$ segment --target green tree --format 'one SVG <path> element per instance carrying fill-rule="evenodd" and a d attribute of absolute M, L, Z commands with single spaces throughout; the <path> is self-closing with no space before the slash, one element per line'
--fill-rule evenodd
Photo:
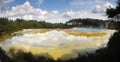
<path fill-rule="evenodd" d="M 120 0 L 117 0 L 117 6 L 114 8 L 108 8 L 106 12 L 106 15 L 109 17 L 107 18 L 112 18 L 117 15 L 120 14 Z"/>
<path fill-rule="evenodd" d="M 115 26 L 113 27 L 118 30 L 120 29 L 120 0 L 117 0 L 117 6 L 114 8 L 108 8 L 106 12 L 106 16 L 107 15 L 109 19 L 110 17 L 113 22 L 115 24 L 111 27 Z M 111 22 L 110 21 L 110 23 L 111 23 Z M 110 24 L 109 25 L 110 27 Z"/>

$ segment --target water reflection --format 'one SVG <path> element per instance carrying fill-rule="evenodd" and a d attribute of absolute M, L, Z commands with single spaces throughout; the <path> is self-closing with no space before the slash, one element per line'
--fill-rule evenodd
<path fill-rule="evenodd" d="M 35 54 L 46 53 L 48 53 L 56 59 L 60 57 L 65 54 L 69 54 L 74 50 L 80 50 L 92 48 L 98 48 L 104 46 L 105 46 L 108 41 L 110 37 L 114 32 L 115 31 L 109 30 L 103 30 L 105 29 L 99 30 L 93 29 L 93 32 L 92 29 L 84 28 L 78 28 L 74 29 L 68 29 L 50 30 L 44 33 L 40 33 L 40 32 L 38 29 L 36 34 L 36 30 L 26 30 L 25 30 L 21 32 L 25 32 L 21 34 L 20 32 L 14 36 L 10 39 L 5 40 L 5 41 L 2 46 L 6 46 L 7 44 L 7 47 L 15 47 L 17 49 L 21 49 L 25 50 L 30 51 Z M 104 36 L 99 35 L 97 36 L 93 36 L 87 37 L 87 33 L 88 35 L 87 31 L 89 31 L 89 33 L 94 33 L 98 32 L 97 33 L 101 32 L 106 33 Z M 86 34 L 77 36 L 74 35 L 74 32 L 73 35 L 69 34 L 71 32 L 77 31 L 76 30 L 81 33 L 82 33 L 86 32 Z"/>

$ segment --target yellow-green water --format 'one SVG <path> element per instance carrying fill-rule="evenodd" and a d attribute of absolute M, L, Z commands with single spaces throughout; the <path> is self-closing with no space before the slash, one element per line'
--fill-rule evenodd
<path fill-rule="evenodd" d="M 70 29 L 58 29 L 60 30 L 54 29 L 25 29 L 27 30 L 19 31 L 20 32 L 15 32 L 15 34 L 21 34 L 23 35 L 15 36 L 14 36 L 10 39 L 5 40 L 1 45 L 3 49 L 5 49 L 7 51 L 12 47 L 16 49 L 21 49 L 27 52 L 32 52 L 34 54 L 38 54 L 47 53 L 53 57 L 55 59 L 57 59 L 66 54 L 71 54 L 73 50 L 81 50 L 89 48 L 97 48 L 105 46 L 104 43 L 105 45 L 108 41 L 110 37 L 115 31 L 113 30 L 107 30 L 99 32 L 93 32 L 85 33 L 79 32 L 75 32 Z"/>

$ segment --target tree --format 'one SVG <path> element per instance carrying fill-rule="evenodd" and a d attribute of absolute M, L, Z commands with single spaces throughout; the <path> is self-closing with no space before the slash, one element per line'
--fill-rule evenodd
<path fill-rule="evenodd" d="M 5 51 L 4 52 L 0 46 L 0 62 L 13 62 L 13 60 L 8 56 L 7 55 Z"/>
<path fill-rule="evenodd" d="M 120 14 L 120 0 L 117 0 L 117 6 L 114 8 L 108 8 L 106 12 L 106 15 L 109 17 L 107 18 L 111 18 L 115 17 L 115 16 Z"/>
<path fill-rule="evenodd" d="M 117 0 L 117 6 L 114 8 L 108 8 L 106 12 L 106 16 L 107 15 L 109 19 L 110 17 L 113 22 L 114 23 L 115 23 L 113 27 L 118 30 L 120 30 L 120 0 Z M 110 24 L 109 25 L 110 27 Z"/>

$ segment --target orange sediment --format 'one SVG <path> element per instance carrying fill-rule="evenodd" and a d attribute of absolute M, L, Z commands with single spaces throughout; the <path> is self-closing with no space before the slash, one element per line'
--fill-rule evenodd
<path fill-rule="evenodd" d="M 82 36 L 91 37 L 104 36 L 108 33 L 101 32 L 89 33 L 83 33 L 71 32 L 67 32 L 68 34 L 78 36 Z"/>

